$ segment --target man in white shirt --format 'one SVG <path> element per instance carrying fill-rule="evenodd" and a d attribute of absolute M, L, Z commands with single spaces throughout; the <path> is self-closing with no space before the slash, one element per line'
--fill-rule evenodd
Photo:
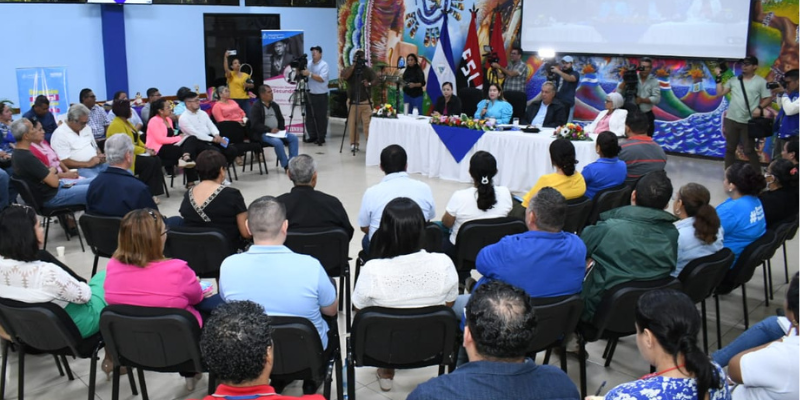
<path fill-rule="evenodd" d="M 308 138 L 303 141 L 307 143 L 315 143 L 320 146 L 324 144 L 328 126 L 328 86 L 329 69 L 328 65 L 322 58 L 322 50 L 320 46 L 315 46 L 310 49 L 312 57 L 312 61 L 308 66 L 308 68 L 302 71 L 302 75 L 308 78 L 309 100 L 306 104 L 306 129 L 308 133 Z"/>
<path fill-rule="evenodd" d="M 180 131 L 197 138 L 199 143 L 196 155 L 206 150 L 214 150 L 222 152 L 230 164 L 239 154 L 235 146 L 229 143 L 228 139 L 220 135 L 219 131 L 206 112 L 200 109 L 200 100 L 197 93 L 191 92 L 186 95 L 184 102 L 186 106 L 186 112 L 182 113 L 179 119 L 179 123 Z"/>
<path fill-rule="evenodd" d="M 66 123 L 61 124 L 53 133 L 50 144 L 60 160 L 70 169 L 77 169 L 80 176 L 87 178 L 93 178 L 106 169 L 105 156 L 99 149 L 94 137 L 92 130 L 88 125 L 90 111 L 84 104 L 73 104 L 68 110 Z"/>
<path fill-rule="evenodd" d="M 386 175 L 379 183 L 367 189 L 364 193 L 358 219 L 359 225 L 365 234 L 362 244 L 363 249 L 368 253 L 369 249 L 369 242 L 375 232 L 379 227 L 383 211 L 387 203 L 398 197 L 407 197 L 415 201 L 420 207 L 426 220 L 430 220 L 436 217 L 435 204 L 430 187 L 424 183 L 410 178 L 406 172 L 407 164 L 407 155 L 404 149 L 398 145 L 390 145 L 381 151 L 381 168 Z"/>

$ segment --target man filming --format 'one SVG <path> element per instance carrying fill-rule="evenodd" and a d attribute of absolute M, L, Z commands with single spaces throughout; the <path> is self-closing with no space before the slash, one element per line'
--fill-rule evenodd
<path fill-rule="evenodd" d="M 784 74 L 783 82 L 771 82 L 772 92 L 781 108 L 778 114 L 774 125 L 777 135 L 772 157 L 773 160 L 780 158 L 786 142 L 791 138 L 798 136 L 798 111 L 800 111 L 800 98 L 798 95 L 798 69 L 792 69 Z"/>
<path fill-rule="evenodd" d="M 654 133 L 654 125 L 655 117 L 652 110 L 654 106 L 659 103 L 661 99 L 660 86 L 657 79 L 651 75 L 652 69 L 652 59 L 645 57 L 640 60 L 640 65 L 638 69 L 638 80 L 636 94 L 634 101 L 641 112 L 645 114 L 649 122 L 647 135 L 652 137 Z M 627 99 L 626 95 L 626 88 L 627 84 L 624 79 L 617 88 L 617 92 L 623 95 Z"/>
<path fill-rule="evenodd" d="M 492 68 L 499 69 L 504 74 L 505 78 L 503 89 L 504 92 L 510 90 L 524 92 L 527 75 L 527 66 L 521 61 L 522 53 L 522 49 L 519 47 L 513 47 L 510 54 L 511 61 L 507 67 L 503 67 L 496 62 L 491 64 Z"/>
<path fill-rule="evenodd" d="M 327 132 L 328 122 L 328 85 L 329 69 L 328 64 L 322 58 L 322 50 L 320 46 L 315 46 L 310 49 L 312 57 L 312 61 L 310 65 L 300 73 L 308 79 L 309 100 L 306 104 L 306 111 L 307 119 L 306 126 L 308 133 L 308 139 L 304 139 L 304 142 L 309 143 L 313 142 L 320 146 L 324 144 Z"/>
<path fill-rule="evenodd" d="M 567 122 L 572 122 L 573 118 L 575 101 L 575 94 L 580 78 L 580 74 L 572 68 L 574 60 L 571 56 L 564 56 L 561 60 L 561 67 L 555 66 L 551 67 L 551 74 L 557 75 L 558 79 L 556 83 L 558 90 L 555 97 L 569 109 Z"/>
<path fill-rule="evenodd" d="M 367 65 L 364 51 L 360 49 L 356 51 L 354 60 L 352 65 L 346 68 L 342 73 L 342 79 L 348 82 L 348 95 L 349 111 L 347 123 L 351 144 L 350 148 L 353 152 L 358 151 L 359 147 L 357 127 L 359 120 L 364 132 L 365 141 L 368 139 L 368 134 L 371 117 L 371 108 L 370 93 L 371 87 L 377 78 L 375 72 Z"/>

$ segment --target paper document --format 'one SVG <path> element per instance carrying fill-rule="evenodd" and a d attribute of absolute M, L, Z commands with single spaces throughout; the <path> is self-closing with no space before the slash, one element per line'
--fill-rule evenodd
<path fill-rule="evenodd" d="M 281 138 L 286 138 L 287 136 L 286 130 L 282 130 L 276 133 L 266 133 L 266 136 L 274 138 L 278 138 L 283 139 Z"/>

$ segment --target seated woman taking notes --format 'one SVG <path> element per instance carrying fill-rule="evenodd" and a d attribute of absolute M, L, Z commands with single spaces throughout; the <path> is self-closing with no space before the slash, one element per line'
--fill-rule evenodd
<path fill-rule="evenodd" d="M 513 112 L 513 106 L 503 98 L 502 89 L 496 84 L 490 84 L 488 94 L 488 99 L 485 99 L 478 103 L 477 109 L 473 118 L 482 119 L 492 118 L 496 119 L 497 124 L 507 124 L 510 122 Z"/>

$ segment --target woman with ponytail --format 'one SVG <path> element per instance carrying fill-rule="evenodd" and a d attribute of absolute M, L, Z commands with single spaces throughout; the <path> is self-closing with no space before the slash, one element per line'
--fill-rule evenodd
<path fill-rule="evenodd" d="M 777 159 L 770 164 L 765 175 L 767 186 L 767 190 L 763 192 L 759 195 L 764 211 L 766 223 L 768 229 L 774 229 L 777 224 L 798 215 L 798 167 L 788 160 L 784 159 Z"/>
<path fill-rule="evenodd" d="M 473 180 L 473 187 L 457 191 L 453 194 L 446 207 L 446 211 L 442 219 L 442 225 L 451 229 L 449 238 L 444 239 L 444 252 L 449 254 L 454 247 L 460 226 L 469 221 L 480 219 L 496 218 L 507 216 L 512 207 L 512 198 L 508 187 L 494 186 L 493 178 L 497 173 L 497 163 L 493 155 L 485 151 L 478 151 L 471 157 L 469 172 Z"/>
<path fill-rule="evenodd" d="M 605 400 L 659 400 L 670 399 L 723 400 L 731 398 L 724 371 L 707 356 L 698 346 L 697 339 L 701 324 L 701 318 L 691 299 L 684 293 L 670 289 L 648 291 L 639 298 L 635 312 L 636 342 L 643 359 L 655 367 L 655 372 L 645 375 L 636 381 L 622 384 L 614 388 L 605 395 Z"/>
<path fill-rule="evenodd" d="M 723 245 L 723 233 L 718 215 L 715 210 L 710 204 L 710 194 L 707 188 L 697 183 L 688 183 L 677 191 L 673 205 L 673 212 L 680 220 L 674 223 L 679 233 L 678 246 L 678 255 L 676 268 L 671 275 L 677 277 L 685 266 L 692 260 L 712 254 L 722 249 Z"/>
<path fill-rule="evenodd" d="M 534 186 L 524 197 L 522 203 L 523 208 L 527 208 L 529 201 L 544 187 L 551 187 L 557 190 L 564 196 L 566 200 L 576 199 L 584 195 L 586 191 L 586 185 L 583 177 L 581 173 L 577 172 L 575 167 L 578 163 L 574 146 L 570 140 L 560 138 L 553 141 L 549 148 L 551 162 L 557 172 L 541 176 Z"/>

